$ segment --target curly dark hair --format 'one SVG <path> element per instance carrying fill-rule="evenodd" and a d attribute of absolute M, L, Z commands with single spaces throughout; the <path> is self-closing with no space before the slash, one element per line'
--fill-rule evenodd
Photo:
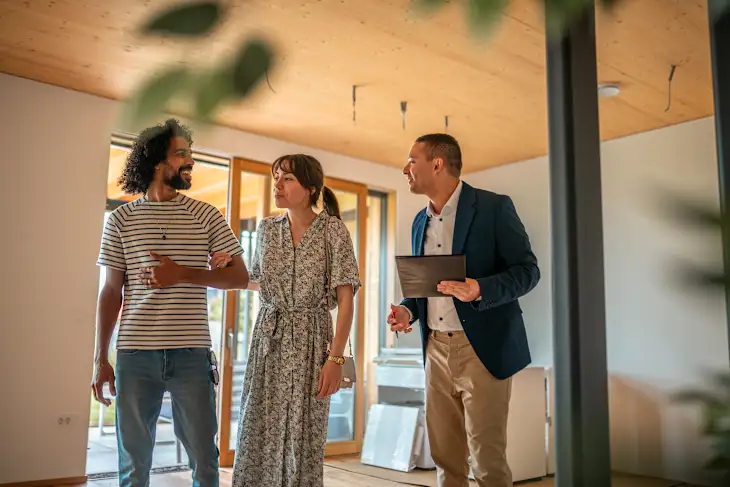
<path fill-rule="evenodd" d="M 174 119 L 169 119 L 162 124 L 147 128 L 140 133 L 136 139 L 127 158 L 121 175 L 117 181 L 126 194 L 140 194 L 146 192 L 153 179 L 155 169 L 158 164 L 166 159 L 172 139 L 179 136 L 183 137 L 192 145 L 192 134 L 189 129 Z"/>

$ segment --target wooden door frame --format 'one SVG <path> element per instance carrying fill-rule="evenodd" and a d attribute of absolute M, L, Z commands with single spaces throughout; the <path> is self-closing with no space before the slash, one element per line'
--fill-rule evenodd
<path fill-rule="evenodd" d="M 357 194 L 357 247 L 358 267 L 362 285 L 356 297 L 356 314 L 355 319 L 357 323 L 354 354 L 355 359 L 357 379 L 355 384 L 354 415 L 354 431 L 353 440 L 349 441 L 328 443 L 325 448 L 325 456 L 332 456 L 356 454 L 361 453 L 364 433 L 364 423 L 365 389 L 363 384 L 365 377 L 365 341 L 366 337 L 365 308 L 365 288 L 367 249 L 367 206 L 368 188 L 364 184 L 333 178 L 325 177 L 325 185 L 331 189 Z"/>
<path fill-rule="evenodd" d="M 234 462 L 235 452 L 229 448 L 232 433 L 230 426 L 232 396 L 231 398 L 232 389 L 233 367 L 231 344 L 228 336 L 235 328 L 237 309 L 237 291 L 227 291 L 225 294 L 224 313 L 221 342 L 220 377 L 220 385 L 217 409 L 219 421 L 218 435 L 220 456 L 219 461 L 221 467 L 232 467 Z M 249 173 L 263 175 L 271 178 L 271 165 L 239 158 L 233 158 L 230 165 L 229 180 L 228 210 L 226 214 L 226 218 L 233 232 L 238 240 L 240 233 L 240 218 L 233 218 L 234 215 L 240 215 L 241 187 L 242 173 Z M 269 209 L 270 195 L 264 195 L 264 212 L 260 217 L 268 216 Z"/>
<path fill-rule="evenodd" d="M 229 446 L 232 432 L 230 426 L 231 411 L 230 411 L 233 371 L 231 343 L 228 338 L 230 332 L 234 331 L 237 310 L 236 291 L 227 291 L 225 296 L 224 317 L 222 331 L 220 369 L 220 385 L 218 402 L 220 466 L 229 467 L 233 465 L 235 453 Z M 354 415 L 354 439 L 350 441 L 328 443 L 325 448 L 325 456 L 331 456 L 356 454 L 361 452 L 364 432 L 365 389 L 363 383 L 365 376 L 365 339 L 366 335 L 365 310 L 365 284 L 356 296 L 356 330 L 354 354 L 358 379 L 355 384 Z M 346 191 L 357 195 L 357 243 L 358 265 L 361 280 L 365 280 L 366 272 L 367 244 L 367 205 L 368 189 L 366 185 L 340 179 L 327 177 L 324 184 L 334 190 Z M 226 217 L 230 226 L 237 238 L 240 233 L 240 219 L 232 216 L 240 214 L 241 184 L 241 173 L 250 173 L 271 177 L 271 165 L 240 158 L 233 158 L 230 165 L 228 206 Z M 270 191 L 264 197 L 262 218 L 270 215 Z"/>
<path fill-rule="evenodd" d="M 369 322 L 366 331 L 366 396 L 365 411 L 369 411 L 372 406 L 377 403 L 378 393 L 378 386 L 376 380 L 376 366 L 374 359 L 380 355 L 381 347 L 390 348 L 395 346 L 395 334 L 388 330 L 385 334 L 385 341 L 381 343 L 381 330 L 385 323 L 385 314 L 389 308 L 388 303 L 395 303 L 396 291 L 395 266 L 386 264 L 385 273 L 379 271 L 379 282 L 385 282 L 384 302 L 379 302 L 385 309 L 380 308 L 374 322 Z M 386 263 L 395 263 L 397 230 L 396 223 L 396 193 L 377 191 L 377 198 L 382 198 L 387 210 L 384 215 L 381 208 L 381 215 L 384 220 L 380 222 L 380 232 L 385 232 L 385 248 L 383 248 L 382 243 L 378 243 L 379 251 L 377 252 L 378 268 L 384 252 Z M 371 243 L 372 235 L 368 235 L 368 242 Z M 369 295 L 367 299 L 378 299 Z M 378 288 L 378 297 L 382 291 Z M 370 266 L 375 267 L 371 261 Z M 372 229 L 369 224 L 367 228 Z"/>

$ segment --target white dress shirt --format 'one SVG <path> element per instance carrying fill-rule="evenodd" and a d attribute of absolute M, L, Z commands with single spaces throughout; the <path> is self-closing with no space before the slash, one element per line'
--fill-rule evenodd
<path fill-rule="evenodd" d="M 463 184 L 460 180 L 455 190 L 439 214 L 436 213 L 430 201 L 426 209 L 429 220 L 424 241 L 424 255 L 451 255 L 452 251 L 457 208 Z M 446 332 L 451 331 L 462 331 L 463 329 L 451 296 L 427 298 L 428 325 L 431 330 Z"/>

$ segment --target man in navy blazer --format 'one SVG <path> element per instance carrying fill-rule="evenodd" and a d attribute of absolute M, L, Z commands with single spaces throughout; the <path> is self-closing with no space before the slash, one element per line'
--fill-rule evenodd
<path fill-rule="evenodd" d="M 392 305 L 388 320 L 393 331 L 410 332 L 412 323 L 419 320 L 426 371 L 426 421 L 431 451 L 437 470 L 439 487 L 468 487 L 469 457 L 477 484 L 481 487 L 512 487 L 512 475 L 506 459 L 506 432 L 512 376 L 527 366 L 531 360 L 522 313 L 518 300 L 538 284 L 540 273 L 528 236 L 510 197 L 474 188 L 460 180 L 462 164 L 459 143 L 447 134 L 429 134 L 418 138 L 410 150 L 408 161 L 403 170 L 412 193 L 426 195 L 429 199 L 428 206 L 415 217 L 412 228 L 412 249 L 414 255 L 466 254 L 466 282 L 443 281 L 437 288 L 445 297 L 406 299 L 399 305 Z"/>

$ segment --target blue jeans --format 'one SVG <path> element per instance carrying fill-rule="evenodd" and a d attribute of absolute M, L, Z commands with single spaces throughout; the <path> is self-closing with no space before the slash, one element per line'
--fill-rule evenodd
<path fill-rule="evenodd" d="M 117 350 L 116 390 L 116 424 L 119 460 L 119 487 L 148 487 L 157 424 L 164 392 L 169 390 L 172 400 L 173 421 L 175 433 L 185 448 L 189 458 L 194 487 L 219 487 L 219 453 L 216 443 L 217 426 L 215 389 L 212 381 L 207 349 L 193 348 L 151 351 L 135 350 Z"/>

